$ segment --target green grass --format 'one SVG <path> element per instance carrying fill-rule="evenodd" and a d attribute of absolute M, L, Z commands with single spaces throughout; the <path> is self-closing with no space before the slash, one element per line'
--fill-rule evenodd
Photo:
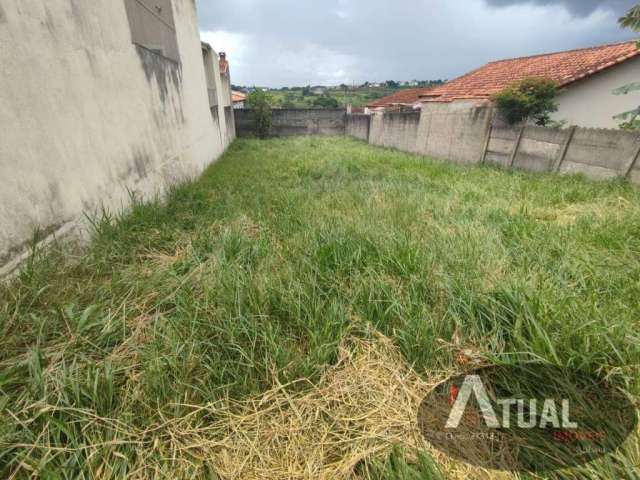
<path fill-rule="evenodd" d="M 640 283 L 640 190 L 622 182 L 596 183 L 577 178 L 478 168 L 466 168 L 381 149 L 343 138 L 301 138 L 286 140 L 240 140 L 197 181 L 175 188 L 164 202 L 137 203 L 128 215 L 94 219 L 95 240 L 84 250 L 61 246 L 34 255 L 18 278 L 0 288 L 0 477 L 26 478 L 35 471 L 43 478 L 123 478 L 142 457 L 171 478 L 173 453 L 134 439 L 127 431 L 147 432 L 152 440 L 154 427 L 190 412 L 184 405 L 202 405 L 226 398 L 241 399 L 273 387 L 275 374 L 283 384 L 302 377 L 315 381 L 337 358 L 337 347 L 346 335 L 367 336 L 373 327 L 391 338 L 419 373 L 446 370 L 456 363 L 456 348 L 470 349 L 497 362 L 540 358 L 560 365 L 603 369 L 627 382 L 630 393 L 638 398 Z M 580 471 L 557 474 L 558 478 L 637 478 L 638 441 Z M 395 458 L 391 463 L 370 466 L 383 478 L 419 478 L 415 470 Z M 196 464 L 194 477 L 215 479 L 205 466 Z M 422 460 L 425 470 L 438 472 L 429 460 Z"/>

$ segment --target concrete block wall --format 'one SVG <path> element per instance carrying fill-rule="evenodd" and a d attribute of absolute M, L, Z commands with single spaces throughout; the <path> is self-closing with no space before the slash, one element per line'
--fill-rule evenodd
<path fill-rule="evenodd" d="M 271 135 L 281 137 L 290 136 L 313 135 L 331 136 L 338 135 L 346 135 L 346 111 L 341 109 L 273 109 L 272 114 L 272 120 Z M 254 135 L 254 113 L 249 109 L 234 109 L 236 132 L 239 137 Z"/>

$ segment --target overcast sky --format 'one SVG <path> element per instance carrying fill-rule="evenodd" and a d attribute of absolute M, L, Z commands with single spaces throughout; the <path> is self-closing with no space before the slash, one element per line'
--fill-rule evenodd
<path fill-rule="evenodd" d="M 492 60 L 577 48 L 633 38 L 633 34 L 620 28 L 616 20 L 639 0 L 198 0 L 201 36 L 218 51 L 227 51 L 230 60 L 233 84 L 277 87 L 312 84 L 361 83 L 365 81 L 450 79 Z"/>

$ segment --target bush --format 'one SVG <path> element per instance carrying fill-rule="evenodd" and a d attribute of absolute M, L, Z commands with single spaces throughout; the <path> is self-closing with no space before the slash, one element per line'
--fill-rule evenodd
<path fill-rule="evenodd" d="M 550 123 L 551 119 L 549 113 L 557 111 L 557 105 L 553 102 L 558 91 L 558 87 L 557 83 L 551 80 L 542 78 L 529 78 L 514 83 L 492 97 L 498 108 L 508 123 L 513 124 L 530 119 L 534 121 L 538 125 L 544 126 Z"/>
<path fill-rule="evenodd" d="M 254 132 L 257 137 L 262 138 L 267 138 L 270 134 L 272 119 L 271 98 L 264 91 L 256 90 L 247 96 L 247 106 L 253 110 L 254 114 Z"/>
<path fill-rule="evenodd" d="M 339 108 L 339 103 L 337 99 L 326 95 L 314 99 L 313 106 L 323 108 Z"/>

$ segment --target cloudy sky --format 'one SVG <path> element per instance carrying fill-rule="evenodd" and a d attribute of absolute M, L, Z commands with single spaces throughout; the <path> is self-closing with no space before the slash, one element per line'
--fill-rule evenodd
<path fill-rule="evenodd" d="M 198 0 L 201 36 L 219 51 L 227 51 L 232 65 L 233 84 L 277 87 L 312 84 L 360 83 L 367 81 L 426 79 L 450 79 L 492 60 L 582 47 L 634 38 L 631 33 L 620 28 L 616 20 L 639 0 L 244 0 Z"/>

